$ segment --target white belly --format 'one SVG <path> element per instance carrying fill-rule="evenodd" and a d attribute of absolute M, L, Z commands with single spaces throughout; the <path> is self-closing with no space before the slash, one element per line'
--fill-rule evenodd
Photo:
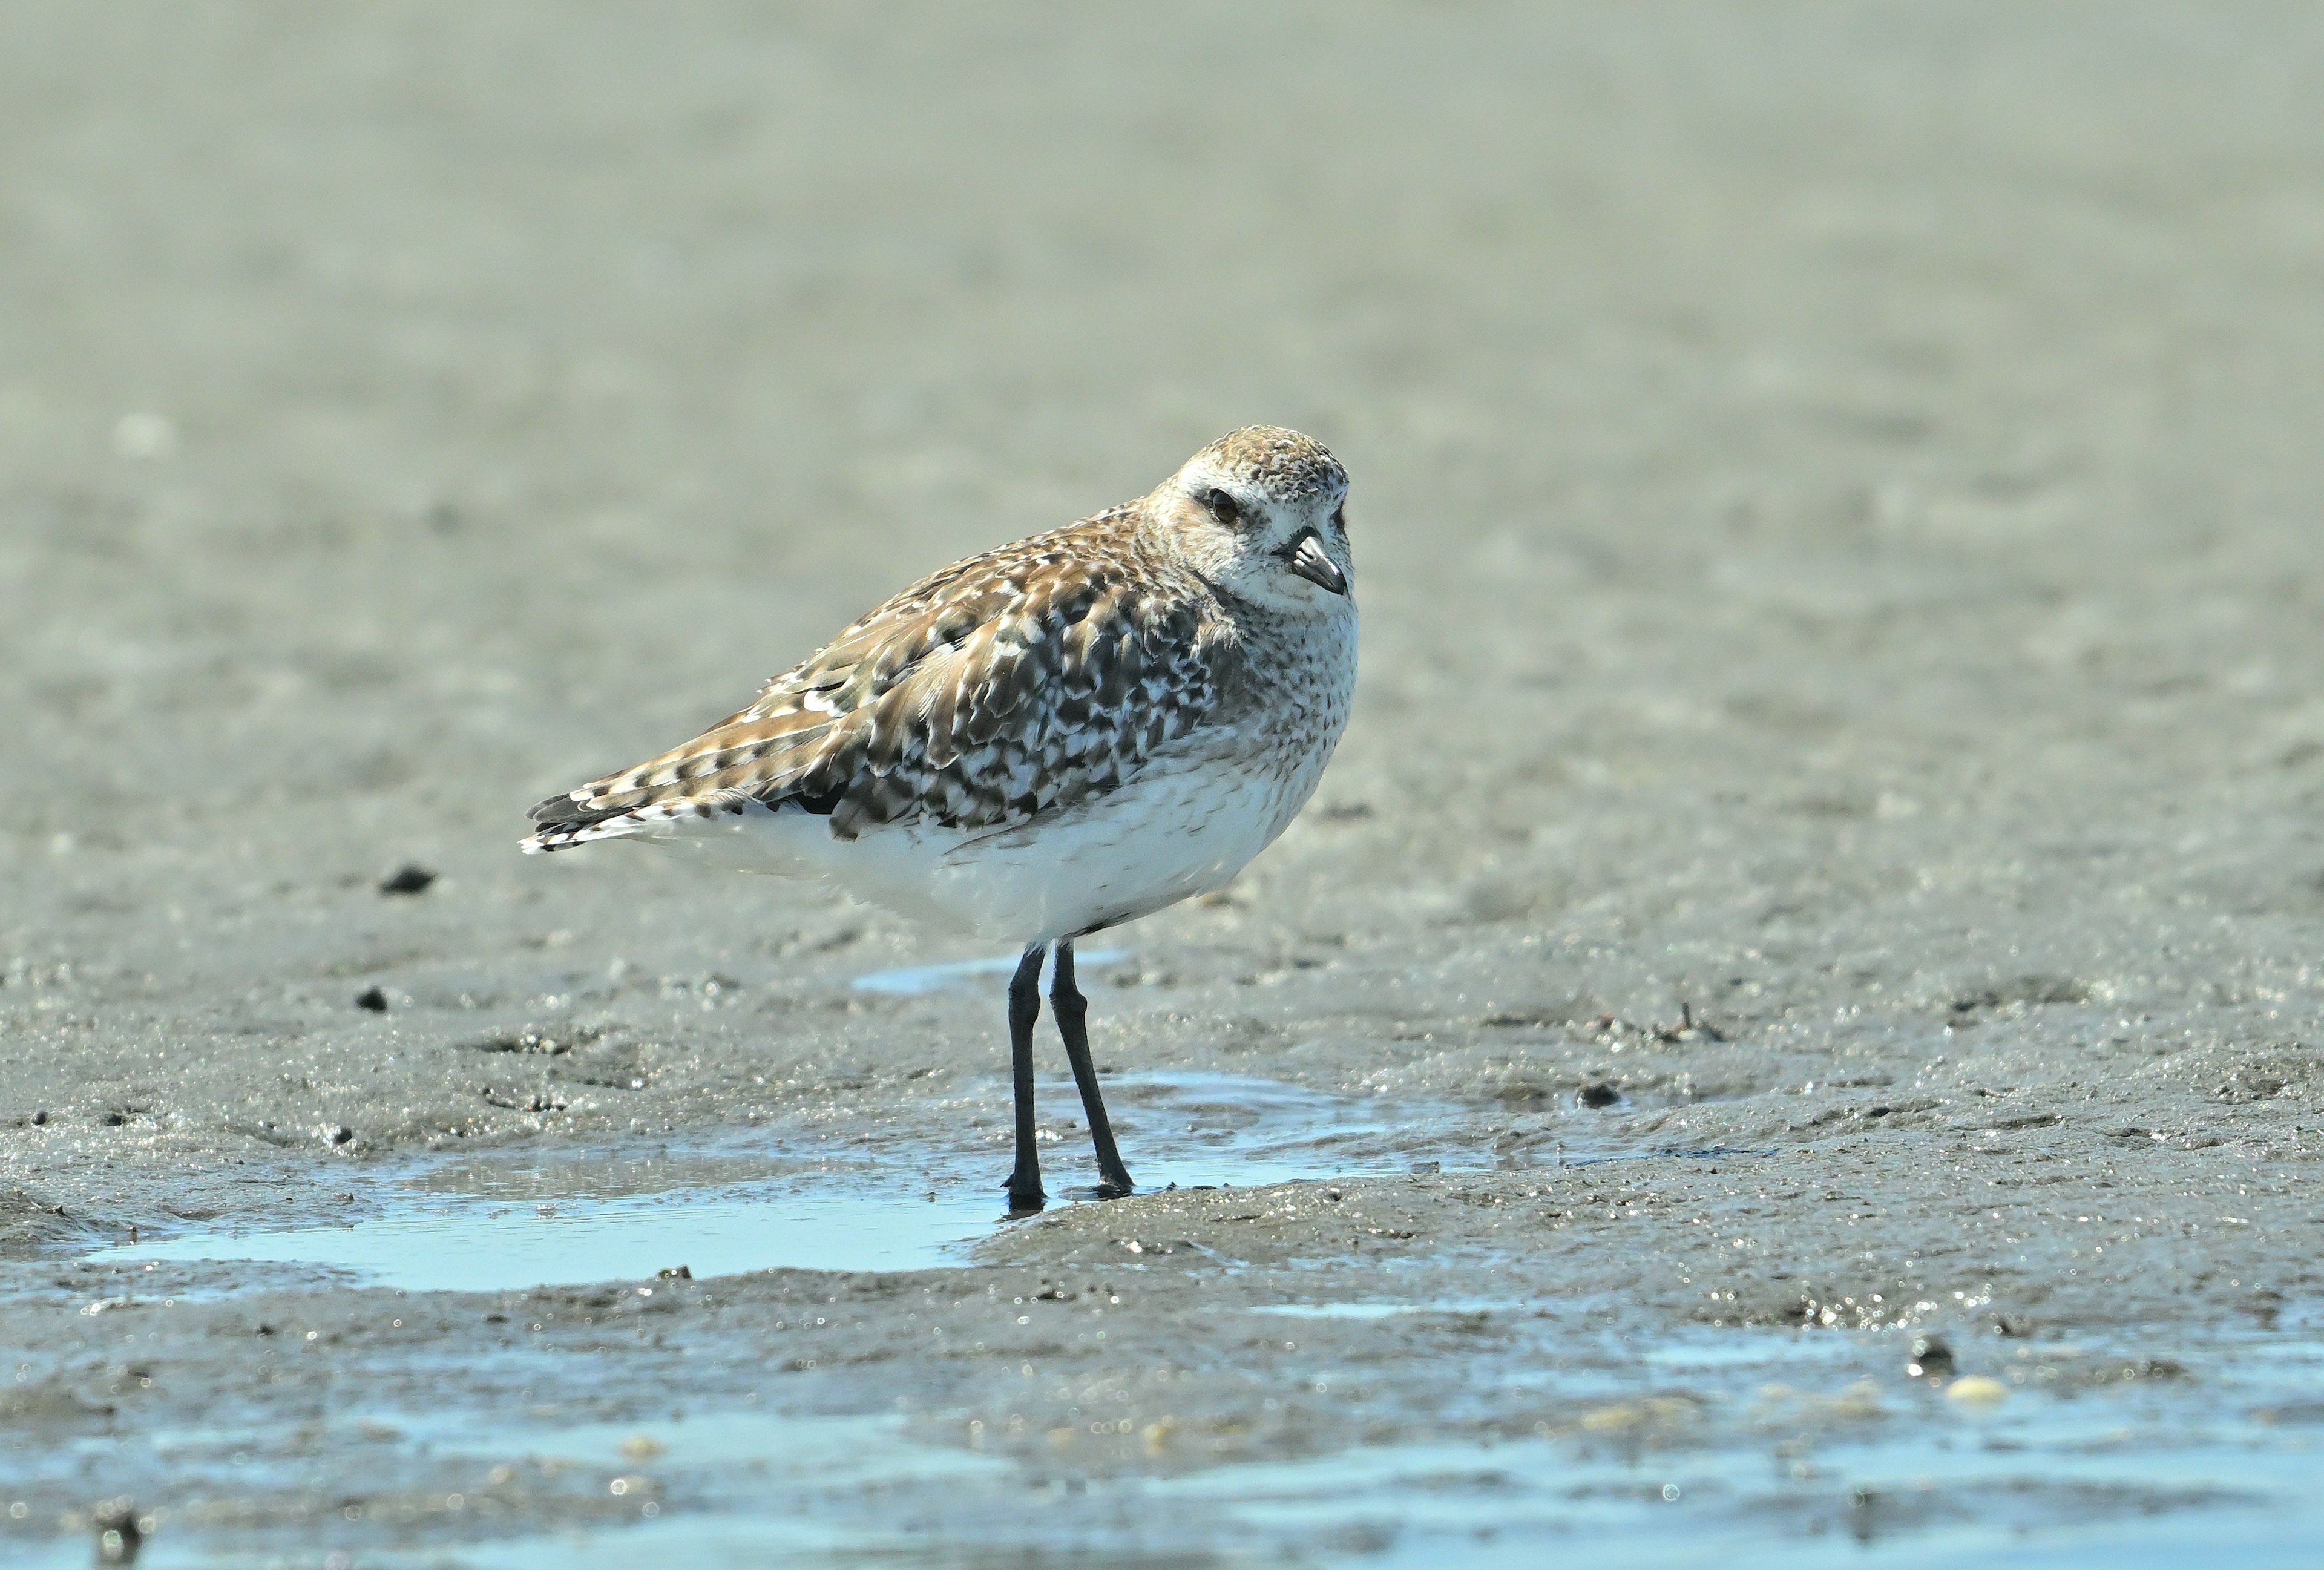
<path fill-rule="evenodd" d="M 1135 919 L 1184 899 L 1222 889 L 1279 834 L 1300 803 L 1283 804 L 1281 781 L 1234 769 L 1149 771 L 1091 809 L 1065 814 L 1037 829 L 1013 830 L 964 841 L 945 854 L 931 879 L 932 895 L 982 935 L 1036 943 Z"/>
<path fill-rule="evenodd" d="M 882 826 L 847 842 L 831 836 L 828 818 L 794 810 L 677 819 L 638 838 L 699 851 L 725 864 L 786 876 L 823 878 L 910 918 L 1018 945 L 1048 941 L 1128 920 L 1186 898 L 1222 888 L 1286 827 L 1314 788 L 1329 749 L 1289 770 L 1242 766 L 1207 748 L 1203 757 L 1157 755 L 1132 781 L 1102 798 L 1017 828 L 969 832 L 922 825 Z"/>

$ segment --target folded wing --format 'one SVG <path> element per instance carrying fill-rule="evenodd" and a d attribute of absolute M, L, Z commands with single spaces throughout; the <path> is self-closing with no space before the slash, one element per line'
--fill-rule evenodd
<path fill-rule="evenodd" d="M 758 807 L 827 814 L 834 836 L 848 840 L 881 825 L 922 821 L 961 829 L 1008 827 L 1121 785 L 1157 749 L 1199 725 L 1218 700 L 1215 652 L 1194 602 L 1173 600 L 1090 550 L 1086 533 L 1068 550 L 1060 532 L 947 568 L 903 592 L 766 688 L 759 700 L 679 748 L 536 806 L 527 851 L 546 851 Z"/>

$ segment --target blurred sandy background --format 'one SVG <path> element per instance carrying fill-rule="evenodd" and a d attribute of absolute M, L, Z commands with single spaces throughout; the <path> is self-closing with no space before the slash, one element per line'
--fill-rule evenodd
<path fill-rule="evenodd" d="M 1140 492 L 1218 430 L 1259 420 L 1312 429 L 1351 464 L 1366 627 L 1360 711 L 1315 815 L 1255 872 L 1247 929 L 1180 911 L 1146 939 L 1279 949 L 1304 921 L 1357 976 L 1429 962 L 1464 996 L 1397 1010 L 1455 1030 L 1484 1003 L 1582 994 L 1645 1017 L 1749 983 L 1757 1018 L 1855 1007 L 1919 1026 L 1964 991 L 2035 974 L 2083 991 L 2306 989 L 2324 900 L 2314 809 L 2324 767 L 2317 537 L 2324 267 L 2319 18 L 2306 6 L 2089 5 L 1338 8 L 813 12 L 717 7 L 12 6 L 0 54 L 0 670 L 17 790 L 1 942 L 18 1099 L 143 1107 L 199 1144 L 228 1117 L 388 1132 L 317 1092 L 257 1091 L 233 1054 L 260 1039 L 358 1095 L 381 1036 L 347 998 L 373 982 L 429 1003 L 499 993 L 521 1024 L 552 933 L 574 969 L 812 975 L 832 922 L 881 953 L 928 948 L 808 889 L 698 876 L 623 849 L 545 865 L 512 854 L 527 803 L 682 736 L 918 571 Z M 402 1138 L 472 1114 L 440 1065 L 419 1064 Z M 372 882 L 410 859 L 444 875 L 423 900 L 382 901 Z M 396 1020 L 404 1039 L 448 1040 L 477 1024 L 456 1007 Z M 762 1020 L 706 1020 L 718 1045 L 784 1051 Z"/>
<path fill-rule="evenodd" d="M 12 1251 L 108 1238 L 188 1206 L 297 1208 L 346 1162 L 448 1141 L 717 1126 L 800 1106 L 898 1141 L 972 1126 L 1003 1165 L 1001 1010 L 987 995 L 867 1002 L 848 976 L 964 953 L 806 887 L 715 877 L 621 848 L 542 864 L 514 853 L 530 802 L 689 735 L 884 594 L 933 566 L 1139 494 L 1219 431 L 1258 420 L 1308 429 L 1350 466 L 1365 662 L 1357 718 L 1314 808 L 1222 905 L 1171 911 L 1127 933 L 1137 964 L 1094 1004 L 1101 1059 L 1452 1099 L 1486 1150 L 1546 1142 L 1583 1085 L 1616 1086 L 1621 1136 L 1848 1150 L 1902 1209 L 1871 1271 L 1960 1268 L 2062 1316 L 2239 1313 L 2255 1288 L 2311 1293 L 2324 808 L 2324 12 L 2301 4 L 1683 4 L 1274 7 L 102 5 L 17 0 L 0 15 L 0 740 L 14 786 L 0 832 L 0 1153 Z M 2069 1267 L 2065 1244 L 1998 1266 L 1935 1203 L 2008 1130 L 2085 1182 L 2131 1186 L 2187 1221 Z M 1835 1224 L 1777 1205 L 1747 1282 L 1778 1321 L 1798 1304 L 1767 1272 L 1838 1259 Z M 1669 1022 L 1685 1008 L 1718 1025 L 1720 1052 L 1616 1054 L 1594 1019 Z M 204 1189 L 203 1164 L 280 1152 L 286 1188 Z M 586 1044 L 538 1074 L 477 1048 L 530 1029 Z M 376 891 L 407 861 L 440 875 L 420 896 Z M 2264 1224 L 2216 1232 L 2226 1190 Z"/>

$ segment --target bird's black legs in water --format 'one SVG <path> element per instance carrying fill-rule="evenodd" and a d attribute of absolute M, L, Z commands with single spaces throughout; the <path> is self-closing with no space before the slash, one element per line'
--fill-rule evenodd
<path fill-rule="evenodd" d="M 1050 994 L 1052 1008 L 1081 1096 L 1096 1155 L 1101 1178 L 1099 1192 L 1105 1198 L 1132 1194 L 1134 1187 L 1118 1151 L 1102 1100 L 1088 1044 L 1085 1020 L 1087 1006 L 1075 984 L 1073 942 L 1070 938 L 1058 942 Z"/>
<path fill-rule="evenodd" d="M 1037 1151 L 1033 1078 L 1033 1034 L 1039 1010 L 1039 980 L 1047 945 L 1028 946 L 1008 989 L 1015 1117 L 1015 1165 L 1007 1187 L 1011 1213 L 1028 1212 L 1040 1209 L 1045 1201 Z"/>
<path fill-rule="evenodd" d="M 1015 1165 L 1006 1187 L 1012 1214 L 1040 1210 L 1045 1201 L 1038 1153 L 1033 1076 L 1033 1036 L 1039 1011 L 1039 981 L 1048 945 L 1028 946 L 1009 985 L 1009 1002 L 1015 1123 Z M 1058 942 L 1050 999 L 1084 1109 L 1099 1167 L 1101 1196 L 1116 1197 L 1131 1194 L 1134 1187 L 1115 1144 L 1089 1048 L 1085 1023 L 1087 1003 L 1076 986 L 1072 940 Z"/>

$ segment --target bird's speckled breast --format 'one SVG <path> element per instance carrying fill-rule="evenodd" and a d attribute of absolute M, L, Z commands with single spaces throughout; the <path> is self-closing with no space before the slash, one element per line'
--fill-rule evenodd
<path fill-rule="evenodd" d="M 1240 767 L 1261 774 L 1270 781 L 1273 815 L 1264 840 L 1268 843 L 1280 835 L 1312 797 L 1351 716 L 1358 673 L 1358 618 L 1351 600 L 1342 614 L 1309 624 L 1277 624 L 1247 631 L 1240 641 L 1239 677 L 1221 720 L 1236 734 L 1232 752 Z"/>

